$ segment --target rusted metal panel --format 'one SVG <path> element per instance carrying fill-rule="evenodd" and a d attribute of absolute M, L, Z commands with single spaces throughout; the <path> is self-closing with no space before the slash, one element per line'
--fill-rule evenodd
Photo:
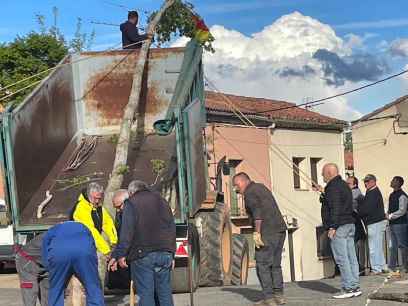
<path fill-rule="evenodd" d="M 123 111 L 128 102 L 131 88 L 134 68 L 138 57 L 138 51 L 129 52 L 125 51 L 103 52 L 95 54 L 87 53 L 82 54 L 81 58 L 92 56 L 92 58 L 78 62 L 79 78 L 78 103 L 82 103 L 84 130 L 94 134 L 102 129 L 117 128 L 123 115 Z M 140 103 L 139 112 L 143 114 L 145 131 L 151 131 L 153 123 L 157 120 L 163 118 L 171 99 L 178 77 L 178 73 L 167 73 L 166 71 L 180 70 L 183 58 L 183 49 L 176 48 L 174 49 L 152 49 L 149 55 L 148 66 L 145 74 Z"/>
<path fill-rule="evenodd" d="M 72 71 L 70 66 L 63 66 L 54 72 L 31 96 L 24 104 L 13 112 L 11 130 L 14 160 L 15 162 L 15 175 L 17 184 L 18 206 L 21 212 L 26 207 L 31 197 L 41 184 L 54 164 L 59 158 L 62 153 L 77 131 L 75 106 L 74 108 L 74 97 L 72 79 Z"/>

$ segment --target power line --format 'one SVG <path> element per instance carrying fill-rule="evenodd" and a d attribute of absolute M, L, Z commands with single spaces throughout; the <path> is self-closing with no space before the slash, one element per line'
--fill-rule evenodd
<path fill-rule="evenodd" d="M 333 99 L 339 97 L 347 95 L 351 93 L 359 91 L 364 89 L 370 87 L 397 77 L 402 75 L 408 73 L 408 69 L 392 75 L 380 80 L 365 85 L 360 87 L 331 96 L 308 102 L 291 106 L 284 107 L 271 109 L 257 112 L 254 114 L 260 114 L 278 111 L 290 109 L 294 108 L 298 108 L 302 106 L 306 106 L 310 105 L 315 106 L 314 104 Z"/>

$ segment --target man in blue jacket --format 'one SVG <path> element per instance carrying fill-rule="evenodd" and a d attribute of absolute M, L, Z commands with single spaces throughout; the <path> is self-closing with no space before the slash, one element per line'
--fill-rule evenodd
<path fill-rule="evenodd" d="M 42 252 L 42 256 L 45 267 L 49 272 L 49 280 L 50 284 L 49 297 L 48 301 L 50 306 L 64 306 L 64 292 L 71 277 L 74 275 L 80 280 L 86 291 L 86 302 L 87 306 L 104 306 L 104 298 L 98 275 L 98 266 L 95 243 L 90 231 L 82 224 L 78 222 L 66 222 L 56 225 L 48 230 L 43 239 Z"/>

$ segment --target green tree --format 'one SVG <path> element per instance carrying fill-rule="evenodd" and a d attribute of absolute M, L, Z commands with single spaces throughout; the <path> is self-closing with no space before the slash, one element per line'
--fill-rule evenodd
<path fill-rule="evenodd" d="M 353 151 L 353 147 L 352 132 L 350 131 L 346 131 L 344 134 L 344 146 L 346 151 Z"/>
<path fill-rule="evenodd" d="M 155 40 L 159 45 L 169 43 L 174 37 L 182 37 L 184 36 L 190 38 L 197 37 L 197 30 L 208 30 L 204 23 L 202 22 L 201 18 L 194 10 L 194 5 L 188 1 L 176 0 L 174 4 L 166 10 L 157 26 L 155 36 Z M 211 52 L 215 52 L 212 45 L 214 38 L 208 31 L 208 35 L 201 41 L 198 39 L 201 43 L 204 49 Z M 153 19 L 157 12 L 153 12 L 149 18 L 148 17 L 149 22 Z"/>
<path fill-rule="evenodd" d="M 90 48 L 95 36 L 94 31 L 89 34 L 82 32 L 82 20 L 78 18 L 74 38 L 70 41 L 66 41 L 58 26 L 58 9 L 54 6 L 53 11 L 54 20 L 52 26 L 47 26 L 46 19 L 43 15 L 35 15 L 40 30 L 30 32 L 23 36 L 17 36 L 12 42 L 8 43 L 0 44 L 0 93 L 1 105 L 6 106 L 10 104 L 18 104 L 22 102 L 26 95 L 32 91 L 33 87 L 25 88 L 44 78 L 50 72 L 41 74 L 39 76 L 17 84 L 18 85 L 9 87 L 16 82 L 54 67 L 70 52 L 79 52 Z"/>
<path fill-rule="evenodd" d="M 68 49 L 63 40 L 58 39 L 51 33 L 46 33 L 32 32 L 24 36 L 19 36 L 11 43 L 0 45 L 0 89 L 28 77 L 53 67 L 59 63 L 68 52 Z M 46 74 L 43 74 L 35 79 L 31 79 L 21 83 L 16 86 L 0 91 L 0 98 L 4 97 L 29 85 L 33 82 L 37 81 L 46 76 Z M 2 101 L 3 106 L 13 103 L 19 104 L 29 92 L 32 91 L 32 88 L 28 88 L 19 92 L 6 100 Z"/>

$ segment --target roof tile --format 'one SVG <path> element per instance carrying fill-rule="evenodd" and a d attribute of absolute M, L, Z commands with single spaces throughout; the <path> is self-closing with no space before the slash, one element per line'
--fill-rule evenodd
<path fill-rule="evenodd" d="M 313 122 L 323 124 L 343 124 L 344 121 L 326 116 L 300 107 L 295 107 L 288 109 L 281 109 L 282 108 L 295 106 L 297 104 L 283 101 L 260 98 L 247 97 L 228 94 L 224 94 L 240 111 L 246 114 L 257 114 L 258 112 L 269 111 L 264 113 L 258 114 L 272 119 L 290 120 L 308 122 Z M 231 108 L 225 98 L 223 98 L 221 93 L 206 91 L 206 105 L 207 109 L 219 111 L 232 112 Z M 272 109 L 279 109 L 275 111 Z"/>

